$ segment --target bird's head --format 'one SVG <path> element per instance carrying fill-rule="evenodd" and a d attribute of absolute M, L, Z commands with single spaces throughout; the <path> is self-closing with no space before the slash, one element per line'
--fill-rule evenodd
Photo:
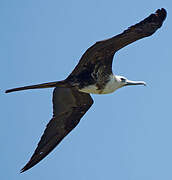
<path fill-rule="evenodd" d="M 143 81 L 133 81 L 129 80 L 123 76 L 114 76 L 116 77 L 116 81 L 118 82 L 120 87 L 122 87 L 132 85 L 142 85 L 146 86 L 146 83 Z"/>

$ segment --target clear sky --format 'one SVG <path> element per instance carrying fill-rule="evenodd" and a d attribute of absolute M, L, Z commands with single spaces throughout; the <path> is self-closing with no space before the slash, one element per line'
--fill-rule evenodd
<path fill-rule="evenodd" d="M 0 42 L 1 76 L 1 89 L 0 93 L 1 119 L 0 133 L 1 141 L 0 180 L 45 180 L 49 179 L 66 180 L 103 180 L 107 179 L 126 180 L 172 180 L 172 110 L 171 105 L 172 93 L 172 48 L 171 44 L 172 36 L 172 0 L 147 0 L 143 1 L 135 0 L 126 1 L 104 0 L 89 0 L 85 1 L 77 0 L 72 1 L 42 0 L 0 0 L 0 6 L 1 38 Z M 34 90 L 5 94 L 5 90 L 10 88 L 64 79 L 72 70 L 86 49 L 97 41 L 105 39 L 122 32 L 126 28 L 140 21 L 161 6 L 167 9 L 168 15 L 163 27 L 152 36 L 139 41 L 119 51 L 115 56 L 113 66 L 114 73 L 123 75 L 133 80 L 143 80 L 147 82 L 147 87 L 126 87 L 108 95 L 92 95 L 95 103 L 82 119 L 80 123 L 60 144 L 56 149 L 37 165 L 21 175 L 19 171 L 30 158 L 46 126 L 52 115 L 52 89 Z"/>

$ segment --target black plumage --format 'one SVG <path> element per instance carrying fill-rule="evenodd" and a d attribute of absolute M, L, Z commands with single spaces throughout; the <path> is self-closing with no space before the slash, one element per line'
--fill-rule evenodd
<path fill-rule="evenodd" d="M 55 87 L 53 94 L 53 116 L 48 124 L 34 153 L 28 163 L 24 167 L 20 172 L 23 172 L 29 169 L 39 162 L 54 149 L 67 134 L 77 125 L 84 114 L 86 113 L 93 103 L 91 96 L 87 93 L 80 92 L 81 89 L 90 85 L 95 85 L 99 91 L 100 90 L 103 89 L 109 81 L 109 77 L 112 73 L 112 63 L 114 55 L 117 51 L 125 46 L 145 37 L 151 36 L 156 30 L 162 26 L 162 24 L 166 17 L 166 10 L 162 8 L 157 10 L 154 14 L 152 14 L 142 21 L 130 27 L 122 33 L 109 39 L 97 42 L 86 51 L 81 58 L 79 62 L 72 72 L 65 80 L 23 87 L 11 89 L 7 90 L 6 93 L 23 90 L 29 89 L 46 88 Z M 126 79 L 121 80 L 122 81 Z"/>

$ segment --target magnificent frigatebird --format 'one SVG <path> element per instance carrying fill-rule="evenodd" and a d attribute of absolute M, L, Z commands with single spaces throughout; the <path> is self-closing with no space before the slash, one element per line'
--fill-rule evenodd
<path fill-rule="evenodd" d="M 150 36 L 155 33 L 157 29 L 161 27 L 163 22 L 165 19 L 167 14 L 166 10 L 162 8 L 157 10 L 154 14 L 152 14 L 146 18 L 142 21 L 130 27 L 122 33 L 109 39 L 97 42 L 86 51 L 81 58 L 79 62 L 72 72 L 65 80 L 34 85 L 16 88 L 7 90 L 6 93 L 17 91 L 30 89 L 45 88 L 55 87 L 53 94 L 53 116 L 48 124 L 34 153 L 29 161 L 21 170 L 21 173 L 29 169 L 38 163 L 54 149 L 61 141 L 79 122 L 82 116 L 86 113 L 93 103 L 90 93 L 95 94 L 105 94 L 114 92 L 117 89 L 125 86 L 132 85 L 145 85 L 145 82 L 141 81 L 132 81 L 122 76 L 117 76 L 112 73 L 112 63 L 114 55 L 117 51 L 126 46 L 142 38 Z"/>

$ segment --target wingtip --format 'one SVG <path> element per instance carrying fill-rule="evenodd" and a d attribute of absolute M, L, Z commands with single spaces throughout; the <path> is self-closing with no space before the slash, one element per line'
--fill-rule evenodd
<path fill-rule="evenodd" d="M 22 172 L 26 171 L 22 168 L 20 171 L 20 173 L 24 173 Z"/>
<path fill-rule="evenodd" d="M 155 13 L 155 15 L 162 19 L 162 21 L 164 21 L 167 15 L 167 10 L 164 8 L 160 8 L 162 9 L 157 9 Z"/>
<path fill-rule="evenodd" d="M 31 164 L 33 163 L 30 161 L 26 164 L 25 165 L 20 171 L 20 173 L 22 173 L 32 168 L 35 164 Z"/>
<path fill-rule="evenodd" d="M 32 167 L 28 167 L 28 164 L 26 164 L 20 171 L 20 173 L 22 173 L 26 171 Z"/>
<path fill-rule="evenodd" d="M 157 9 L 156 12 L 157 13 L 161 12 L 166 13 L 167 13 L 167 10 L 164 8 L 159 8 L 161 9 Z"/>
<path fill-rule="evenodd" d="M 20 171 L 20 173 L 22 173 L 28 170 L 30 168 L 27 167 L 27 163 Z"/>
<path fill-rule="evenodd" d="M 140 24 L 143 23 L 141 24 L 150 23 L 154 23 L 154 25 L 152 25 L 152 29 L 153 30 L 152 33 L 154 33 L 157 29 L 161 27 L 163 23 L 166 18 L 167 14 L 167 12 L 165 8 L 160 8 L 162 9 L 158 9 L 155 11 L 156 12 L 152 14 L 146 18 L 142 21 L 141 20 Z M 155 28 L 153 28 L 154 27 L 155 25 Z"/>

